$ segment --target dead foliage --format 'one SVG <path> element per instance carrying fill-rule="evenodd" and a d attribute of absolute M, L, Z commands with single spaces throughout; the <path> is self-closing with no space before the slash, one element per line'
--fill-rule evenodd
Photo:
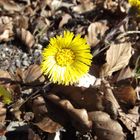
<path fill-rule="evenodd" d="M 22 140 L 51 140 L 78 139 L 82 140 L 86 139 L 97 140 L 119 140 L 140 139 L 139 107 L 140 103 L 140 92 L 139 87 L 140 79 L 140 47 L 139 43 L 140 37 L 140 31 L 139 17 L 133 13 L 133 10 L 127 0 L 69 0 L 0 0 L 0 88 L 0 138 L 5 139 Z M 49 81 L 48 77 L 43 75 L 40 66 L 42 60 L 41 55 L 43 49 L 48 45 L 51 38 L 61 34 L 65 29 L 80 35 L 86 39 L 91 48 L 91 52 L 93 55 L 92 65 L 88 74 L 83 77 L 73 86 L 65 86 L 54 84 Z"/>

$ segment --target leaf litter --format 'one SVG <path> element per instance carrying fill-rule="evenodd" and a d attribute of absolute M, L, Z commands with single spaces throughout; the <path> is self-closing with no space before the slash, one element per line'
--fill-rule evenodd
<path fill-rule="evenodd" d="M 0 138 L 4 139 L 25 140 L 53 140 L 57 139 L 62 140 L 70 139 L 85 140 L 119 140 L 140 139 L 139 107 L 140 103 L 139 97 L 140 93 L 139 88 L 140 63 L 139 59 L 140 49 L 139 44 L 140 36 L 139 32 L 140 28 L 139 21 L 139 16 L 132 12 L 131 6 L 127 0 L 118 1 L 106 0 L 47 0 L 37 1 L 27 0 L 1 0 L 0 3 L 0 65 Z M 76 34 L 80 34 L 86 38 L 88 44 L 90 45 L 93 56 L 92 65 L 88 74 L 80 79 L 78 83 L 72 86 L 62 86 L 50 83 L 48 78 L 42 74 L 40 67 L 42 50 L 48 45 L 51 38 L 61 34 L 64 30 L 68 30 Z"/>

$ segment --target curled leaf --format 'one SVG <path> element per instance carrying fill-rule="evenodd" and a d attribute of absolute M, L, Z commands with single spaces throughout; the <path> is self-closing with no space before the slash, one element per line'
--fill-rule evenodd
<path fill-rule="evenodd" d="M 25 28 L 20 28 L 22 29 L 17 29 L 16 32 L 18 37 L 27 47 L 31 48 L 34 44 L 35 42 L 34 37 L 29 31 L 24 29 Z"/>
<path fill-rule="evenodd" d="M 59 106 L 68 113 L 71 119 L 74 126 L 80 131 L 89 131 L 92 125 L 92 123 L 89 119 L 87 112 L 85 109 L 77 109 L 73 106 L 69 100 L 65 100 L 61 99 L 57 96 L 53 94 L 49 94 L 51 95 L 47 95 L 47 99 L 48 99 L 53 102 L 57 105 Z"/>
<path fill-rule="evenodd" d="M 96 111 L 88 113 L 93 122 L 93 131 L 98 138 L 102 140 L 125 140 L 125 136 L 122 129 L 121 125 L 116 121 L 112 120 L 108 114 L 100 111 Z"/>
<path fill-rule="evenodd" d="M 32 104 L 30 104 L 31 107 L 33 111 L 35 119 L 35 121 L 34 125 L 38 126 L 41 130 L 46 131 L 44 132 L 54 133 L 61 129 L 63 126 L 61 125 L 64 125 L 67 118 L 61 110 L 54 106 L 50 103 L 49 102 L 45 103 L 44 99 L 41 97 L 37 97 L 39 98 L 34 99 Z"/>
<path fill-rule="evenodd" d="M 108 27 L 105 21 L 100 21 L 98 22 L 94 22 L 89 25 L 88 30 L 88 35 L 86 36 L 88 44 L 89 44 L 93 47 L 97 45 L 100 41 L 105 33 L 108 29 Z"/>
<path fill-rule="evenodd" d="M 102 102 L 103 96 L 99 93 L 98 89 L 94 88 L 86 88 L 82 89 L 81 87 L 69 86 L 55 86 L 52 90 L 51 92 L 61 97 L 62 96 L 66 99 L 70 99 L 71 103 L 75 105 L 75 107 L 80 108 L 84 108 L 88 111 L 99 110 L 103 110 L 104 106 L 103 108 Z"/>

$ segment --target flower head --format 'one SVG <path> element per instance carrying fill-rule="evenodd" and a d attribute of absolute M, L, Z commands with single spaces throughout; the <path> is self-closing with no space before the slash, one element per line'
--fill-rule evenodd
<path fill-rule="evenodd" d="M 135 12 L 139 15 L 140 15 L 140 0 L 128 0 L 129 4 L 130 4 L 132 9 L 131 10 Z"/>
<path fill-rule="evenodd" d="M 64 35 L 56 36 L 56 39 L 55 37 L 50 39 L 50 43 L 49 43 L 48 47 L 43 50 L 42 55 L 43 59 L 41 65 L 41 69 L 46 76 L 47 74 L 51 82 L 66 85 L 71 85 L 76 82 L 84 75 L 89 71 L 89 66 L 90 68 L 92 56 L 90 52 L 90 48 L 88 44 L 86 43 L 86 39 L 81 38 L 80 34 L 78 34 L 75 38 L 73 33 L 68 31 L 64 31 Z"/>

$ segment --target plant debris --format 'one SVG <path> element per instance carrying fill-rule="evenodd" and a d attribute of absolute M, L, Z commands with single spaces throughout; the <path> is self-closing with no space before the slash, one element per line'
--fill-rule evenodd
<path fill-rule="evenodd" d="M 0 0 L 0 92 L 0 139 L 5 140 L 134 140 L 140 139 L 140 62 L 140 26 L 139 22 L 140 4 L 139 0 L 55 0 Z M 42 60 L 45 60 L 42 72 Z M 46 47 L 45 55 L 41 54 Z M 54 54 L 57 48 L 57 55 Z M 65 68 L 68 69 L 65 75 Z M 74 61 L 74 65 L 70 64 Z"/>

